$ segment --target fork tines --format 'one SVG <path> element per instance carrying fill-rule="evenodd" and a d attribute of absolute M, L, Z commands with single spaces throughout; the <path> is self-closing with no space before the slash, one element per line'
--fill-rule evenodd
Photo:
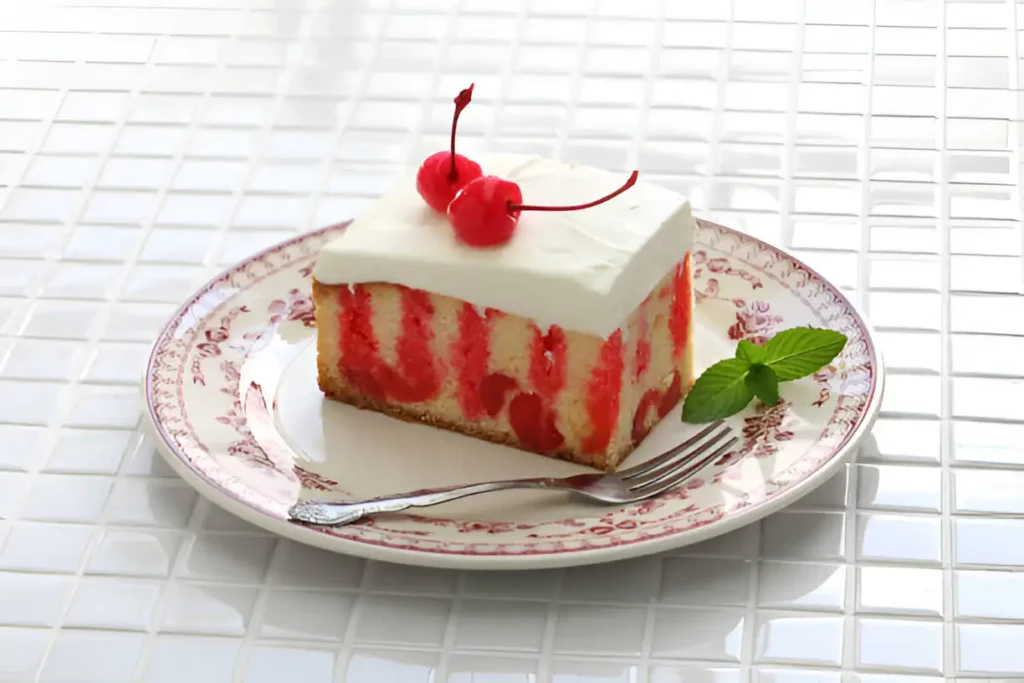
<path fill-rule="evenodd" d="M 732 434 L 732 430 L 726 424 L 723 419 L 710 424 L 693 436 L 662 454 L 628 469 L 618 472 L 618 477 L 632 489 L 636 489 L 661 483 L 684 468 L 688 471 L 687 476 L 724 454 L 738 439 L 734 436 L 705 457 L 700 457 L 721 441 Z"/>

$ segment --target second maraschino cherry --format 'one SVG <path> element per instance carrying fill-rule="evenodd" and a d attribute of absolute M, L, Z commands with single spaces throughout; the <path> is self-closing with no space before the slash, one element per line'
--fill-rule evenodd
<path fill-rule="evenodd" d="M 455 196 L 466 184 L 482 176 L 482 170 L 480 165 L 466 157 L 455 153 L 455 144 L 457 124 L 461 112 L 471 102 L 473 83 L 467 88 L 463 90 L 454 98 L 455 108 L 451 131 L 450 151 L 437 152 L 426 159 L 417 171 L 416 186 L 420 195 L 431 208 L 440 213 L 444 213 Z"/>
<path fill-rule="evenodd" d="M 514 182 L 494 176 L 483 176 L 465 185 L 448 206 L 448 216 L 457 238 L 466 245 L 477 247 L 487 247 L 498 246 L 510 240 L 517 226 L 521 211 L 572 211 L 586 209 L 608 201 L 632 187 L 637 181 L 638 171 L 634 170 L 624 185 L 604 197 L 584 204 L 565 206 L 543 206 L 522 204 L 522 193 L 520 187 Z"/>

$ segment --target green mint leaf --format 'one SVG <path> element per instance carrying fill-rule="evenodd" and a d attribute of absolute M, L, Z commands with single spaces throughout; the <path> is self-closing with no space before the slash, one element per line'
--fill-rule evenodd
<path fill-rule="evenodd" d="M 763 348 L 745 339 L 741 339 L 738 343 L 735 355 L 736 358 L 742 359 L 752 364 L 762 362 L 765 354 Z"/>
<path fill-rule="evenodd" d="M 843 350 L 848 338 L 841 333 L 826 329 L 800 327 L 781 331 L 763 344 L 764 357 L 760 361 L 770 367 L 775 373 L 779 381 L 790 381 L 812 374 L 832 361 Z"/>
<path fill-rule="evenodd" d="M 742 410 L 752 399 L 754 394 L 744 381 L 750 364 L 744 360 L 735 358 L 720 361 L 703 372 L 687 395 L 683 406 L 682 421 L 690 423 L 704 423 L 730 416 Z"/>
<path fill-rule="evenodd" d="M 772 368 L 765 364 L 757 363 L 751 365 L 745 378 L 746 385 L 758 399 L 767 406 L 774 406 L 779 401 L 779 381 L 775 372 Z"/>

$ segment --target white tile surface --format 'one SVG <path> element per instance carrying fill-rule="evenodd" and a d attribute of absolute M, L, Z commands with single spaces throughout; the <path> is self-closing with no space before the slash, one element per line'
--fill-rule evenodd
<path fill-rule="evenodd" d="M 914 0 L 723 0 L 712 2 L 344 0 L 143 0 L 50 7 L 0 2 L 0 617 L 0 680 L 55 682 L 265 681 L 447 683 L 889 683 L 969 676 L 1022 677 L 1024 530 L 1024 420 L 1019 409 L 1024 310 L 1019 155 L 1022 3 Z M 279 541 L 196 498 L 139 434 L 139 375 L 150 341 L 181 299 L 216 270 L 297 232 L 363 212 L 405 166 L 447 142 L 451 94 L 470 80 L 477 82 L 476 112 L 461 129 L 465 150 L 529 150 L 622 169 L 639 162 L 666 185 L 687 193 L 700 213 L 792 250 L 860 302 L 877 330 L 889 375 L 882 416 L 850 467 L 787 510 L 724 536 L 660 556 L 599 567 L 544 572 L 458 573 L 373 564 Z"/>

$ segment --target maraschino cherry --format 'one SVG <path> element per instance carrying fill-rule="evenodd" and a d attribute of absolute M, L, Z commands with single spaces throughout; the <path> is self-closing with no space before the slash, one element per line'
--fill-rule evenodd
<path fill-rule="evenodd" d="M 494 176 L 483 176 L 465 185 L 448 206 L 448 216 L 458 239 L 468 245 L 476 247 L 488 247 L 502 245 L 510 240 L 516 228 L 521 211 L 572 211 L 590 208 L 608 201 L 632 187 L 637 181 L 638 171 L 634 170 L 625 184 L 610 194 L 588 203 L 568 206 L 543 206 L 522 204 L 522 191 L 516 183 Z"/>
<path fill-rule="evenodd" d="M 471 101 L 473 83 L 468 88 L 464 89 L 454 98 L 455 108 L 451 131 L 450 151 L 438 152 L 427 158 L 420 167 L 417 174 L 416 185 L 419 193 L 429 206 L 439 213 L 444 213 L 458 191 L 468 183 L 482 176 L 482 170 L 480 165 L 466 157 L 455 153 L 455 144 L 457 124 L 461 112 Z"/>

